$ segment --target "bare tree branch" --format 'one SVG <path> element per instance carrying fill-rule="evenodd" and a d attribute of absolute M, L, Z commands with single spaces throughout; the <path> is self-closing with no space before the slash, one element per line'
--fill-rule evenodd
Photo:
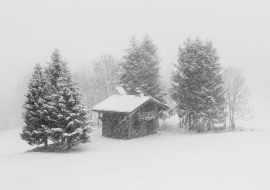
<path fill-rule="evenodd" d="M 238 120 L 248 120 L 253 118 L 252 113 L 252 108 L 251 110 L 248 106 L 248 102 L 249 96 L 248 88 L 245 84 L 245 80 L 244 77 L 243 72 L 233 68 L 228 68 L 226 69 L 225 69 L 223 74 L 224 86 L 226 97 L 226 107 L 229 119 L 231 129 L 234 130 L 235 128 L 235 121 Z"/>

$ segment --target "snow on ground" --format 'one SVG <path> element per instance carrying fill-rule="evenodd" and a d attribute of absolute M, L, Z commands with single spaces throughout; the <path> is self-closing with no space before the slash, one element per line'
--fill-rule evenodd
<path fill-rule="evenodd" d="M 211 190 L 270 190 L 270 132 L 264 131 L 197 134 L 169 133 L 160 132 L 155 135 L 129 140 L 118 140 L 101 137 L 101 128 L 92 133 L 92 142 L 78 146 L 71 153 L 51 153 L 31 152 L 31 147 L 21 140 L 18 134 L 20 130 L 16 129 L 0 133 L 0 190 L 7 190 L 76 190 L 86 189 L 91 190 L 152 190 L 178 189 L 190 190 L 202 189 Z"/>

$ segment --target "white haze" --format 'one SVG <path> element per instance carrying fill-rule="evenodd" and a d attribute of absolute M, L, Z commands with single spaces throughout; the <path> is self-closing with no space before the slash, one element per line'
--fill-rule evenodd
<path fill-rule="evenodd" d="M 172 67 L 172 63 L 176 63 L 178 48 L 187 37 L 195 38 L 197 36 L 204 40 L 209 38 L 218 49 L 220 57 L 220 62 L 224 67 L 231 66 L 243 70 L 250 90 L 250 105 L 255 108 L 255 120 L 249 123 L 253 125 L 267 126 L 268 115 L 268 108 L 270 104 L 270 77 L 269 73 L 270 53 L 270 15 L 266 1 L 167 1 L 46 1 L 36 1 L 0 1 L 0 8 L 0 96 L 1 110 L 12 107 L 9 114 L 18 116 L 21 100 L 16 103 L 17 99 L 23 98 L 22 90 L 26 88 L 23 81 L 33 70 L 35 63 L 39 62 L 44 64 L 50 60 L 50 56 L 54 48 L 59 48 L 63 57 L 69 62 L 69 66 L 73 70 L 84 64 L 89 64 L 103 54 L 107 53 L 119 58 L 124 55 L 130 39 L 133 34 L 140 40 L 144 34 L 149 34 L 159 49 L 159 54 L 162 59 L 161 63 L 163 76 L 169 80 Z"/>

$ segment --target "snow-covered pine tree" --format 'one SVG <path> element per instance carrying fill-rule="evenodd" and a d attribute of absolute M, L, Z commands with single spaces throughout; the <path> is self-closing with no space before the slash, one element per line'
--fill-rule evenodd
<path fill-rule="evenodd" d="M 49 115 L 48 104 L 50 101 L 50 90 L 48 80 L 40 64 L 36 64 L 33 75 L 28 85 L 28 91 L 26 96 L 26 100 L 23 106 L 24 110 L 23 114 L 23 118 L 25 123 L 22 133 L 20 133 L 22 139 L 26 141 L 31 145 L 38 145 L 44 143 L 45 147 L 49 143 L 47 143 L 49 135 L 51 135 L 47 133 L 48 126 L 47 128 L 48 123 L 46 117 Z"/>
<path fill-rule="evenodd" d="M 123 72 L 120 78 L 120 82 L 125 89 L 130 94 L 136 94 L 138 89 L 147 95 L 148 95 L 160 101 L 164 102 L 164 97 L 165 93 L 164 93 L 160 79 L 160 75 L 159 72 L 160 68 L 159 66 L 160 60 L 157 54 L 157 47 L 153 43 L 149 36 L 145 35 L 141 43 L 139 45 L 134 36 L 130 43 L 130 48 L 126 50 L 127 54 L 124 58 L 124 63 L 122 64 L 122 68 Z"/>
<path fill-rule="evenodd" d="M 137 78 L 137 73 L 138 69 L 140 66 L 140 60 L 139 60 L 142 56 L 142 54 L 137 41 L 136 40 L 134 35 L 130 41 L 129 47 L 130 48 L 126 50 L 127 55 L 122 58 L 124 58 L 124 62 L 121 64 L 122 70 L 120 81 L 121 84 L 124 88 L 129 94 L 134 94 L 136 93 L 136 89 L 139 84 L 139 82 Z"/>
<path fill-rule="evenodd" d="M 194 129 L 199 130 L 202 126 L 207 126 L 208 130 L 216 123 L 224 122 L 225 116 L 225 103 L 224 90 L 220 64 L 218 63 L 219 57 L 215 48 L 213 48 L 211 40 L 203 42 L 198 38 L 194 40 L 188 39 L 184 42 L 184 47 L 179 46 L 178 62 L 172 76 L 172 83 L 173 81 L 171 92 L 172 99 L 177 103 L 177 110 L 179 117 L 181 117 L 187 129 Z"/>
<path fill-rule="evenodd" d="M 50 139 L 55 142 L 62 141 L 66 141 L 68 149 L 77 144 L 82 143 L 89 142 L 90 138 L 89 134 L 91 131 L 89 120 L 87 116 L 88 112 L 85 107 L 82 103 L 82 95 L 79 93 L 78 88 L 76 83 L 72 81 L 70 72 L 65 61 L 62 60 L 60 53 L 57 48 L 53 53 L 51 57 L 51 61 L 48 66 L 46 72 L 48 76 L 50 83 L 52 91 L 52 101 L 50 106 L 53 108 L 51 114 L 48 118 L 51 124 L 50 130 L 52 134 L 51 133 Z"/>

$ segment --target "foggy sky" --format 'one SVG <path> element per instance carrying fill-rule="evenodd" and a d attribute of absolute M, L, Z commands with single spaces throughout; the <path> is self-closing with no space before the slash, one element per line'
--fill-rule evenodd
<path fill-rule="evenodd" d="M 250 104 L 256 108 L 257 115 L 268 116 L 268 108 L 270 104 L 270 65 L 270 15 L 266 1 L 194 1 L 116 1 L 36 1 L 0 1 L 0 73 L 1 99 L 10 100 L 8 94 L 14 93 L 14 88 L 23 77 L 33 70 L 34 65 L 38 62 L 44 65 L 50 60 L 50 56 L 54 48 L 59 48 L 62 55 L 69 63 L 70 69 L 75 69 L 84 64 L 88 64 L 106 52 L 120 59 L 124 55 L 133 34 L 139 41 L 144 34 L 149 34 L 157 46 L 160 57 L 163 73 L 170 72 L 172 63 L 176 63 L 178 48 L 187 37 L 195 38 L 197 36 L 204 40 L 208 39 L 212 40 L 214 47 L 217 47 L 220 57 L 220 62 L 224 67 L 231 66 L 243 70 L 250 90 Z"/>

